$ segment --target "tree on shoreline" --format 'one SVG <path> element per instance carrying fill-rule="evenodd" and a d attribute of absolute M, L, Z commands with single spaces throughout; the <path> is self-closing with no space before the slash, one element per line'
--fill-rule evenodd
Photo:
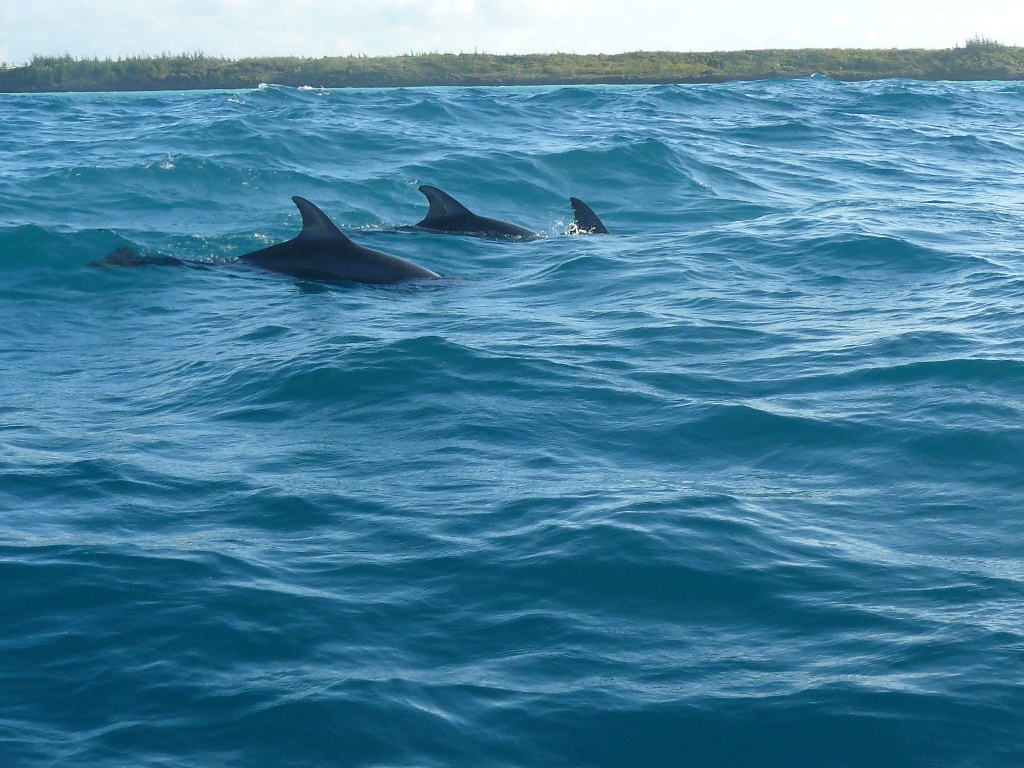
<path fill-rule="evenodd" d="M 0 92 L 130 91 L 251 88 L 263 82 L 292 86 L 351 87 L 699 83 L 801 77 L 817 74 L 848 81 L 889 78 L 928 80 L 1024 80 L 1024 48 L 1003 45 L 991 39 L 976 36 L 952 49 L 776 49 L 706 53 L 638 52 L 614 55 L 537 54 L 515 55 L 429 53 L 387 57 L 352 56 L 315 58 L 291 57 L 232 59 L 208 56 L 200 52 L 107 59 L 60 56 L 34 56 L 25 66 L 0 66 Z"/>

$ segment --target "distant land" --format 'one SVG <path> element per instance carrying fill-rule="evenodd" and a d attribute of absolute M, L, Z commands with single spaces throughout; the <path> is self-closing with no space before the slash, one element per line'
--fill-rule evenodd
<path fill-rule="evenodd" d="M 975 37 L 962 46 L 946 49 L 780 49 L 706 53 L 638 52 L 614 55 L 536 54 L 527 55 L 455 54 L 417 54 L 383 57 L 352 56 L 316 58 L 292 57 L 229 59 L 207 56 L 201 53 L 122 58 L 117 60 L 63 56 L 36 56 L 26 65 L 0 67 L 0 92 L 86 92 L 253 88 L 261 83 L 332 88 L 355 87 L 473 86 L 702 83 L 801 77 L 817 74 L 844 81 L 901 78 L 920 80 L 1024 80 L 1024 48 Z"/>

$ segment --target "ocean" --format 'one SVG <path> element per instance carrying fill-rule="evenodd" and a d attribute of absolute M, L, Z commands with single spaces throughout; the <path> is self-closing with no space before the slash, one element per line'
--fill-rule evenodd
<path fill-rule="evenodd" d="M 0 96 L 0 766 L 488 768 L 1022 766 L 1024 756 L 1024 83 L 848 82 L 814 79 L 678 86 L 326 90 L 262 86 L 244 91 Z M 319 283 L 243 266 L 237 256 L 295 236 L 302 225 L 292 195 L 313 200 L 356 242 L 406 258 L 451 279 L 381 287 Z M 545 236 L 521 243 L 398 230 L 426 215 L 420 184 L 439 186 L 477 213 L 525 225 Z M 196 262 L 203 268 L 94 269 L 88 265 L 119 247 Z M 588 202 L 612 234 L 569 237 L 570 195 Z"/>

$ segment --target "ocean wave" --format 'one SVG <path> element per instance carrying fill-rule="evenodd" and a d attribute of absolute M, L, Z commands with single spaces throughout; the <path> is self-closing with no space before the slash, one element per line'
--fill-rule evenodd
<path fill-rule="evenodd" d="M 1022 333 L 1020 86 L 1008 83 L 842 83 L 818 78 L 693 86 L 311 90 L 271 86 L 228 92 L 16 96 L 0 103 L 0 136 L 7 161 L 0 183 L 0 555 L 1 742 L 11 764 L 630 765 L 636 763 L 835 765 L 1020 764 L 1021 698 L 1013 686 L 1021 635 Z M 302 223 L 290 196 L 311 198 L 355 241 L 422 263 L 452 279 L 408 286 L 326 285 L 247 267 L 237 256 L 296 236 Z M 425 216 L 422 183 L 441 186 L 479 214 L 517 222 L 545 235 L 521 244 L 396 230 Z M 99 270 L 87 266 L 120 246 L 208 266 Z M 612 235 L 565 236 L 570 194 L 591 203 Z"/>

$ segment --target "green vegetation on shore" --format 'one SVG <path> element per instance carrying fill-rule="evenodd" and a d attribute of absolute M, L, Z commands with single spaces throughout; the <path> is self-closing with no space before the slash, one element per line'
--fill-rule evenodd
<path fill-rule="evenodd" d="M 194 54 L 108 59 L 35 56 L 27 65 L 0 68 L 0 92 L 124 91 L 251 88 L 262 82 L 292 86 L 339 87 L 697 83 L 801 77 L 817 74 L 848 81 L 891 78 L 926 80 L 1024 80 L 1024 49 L 976 37 L 961 47 L 937 50 L 911 49 L 832 49 L 760 50 L 708 53 L 638 52 L 615 55 L 536 54 L 528 55 L 457 54 L 421 54 L 390 57 L 256 58 L 233 60 Z"/>

